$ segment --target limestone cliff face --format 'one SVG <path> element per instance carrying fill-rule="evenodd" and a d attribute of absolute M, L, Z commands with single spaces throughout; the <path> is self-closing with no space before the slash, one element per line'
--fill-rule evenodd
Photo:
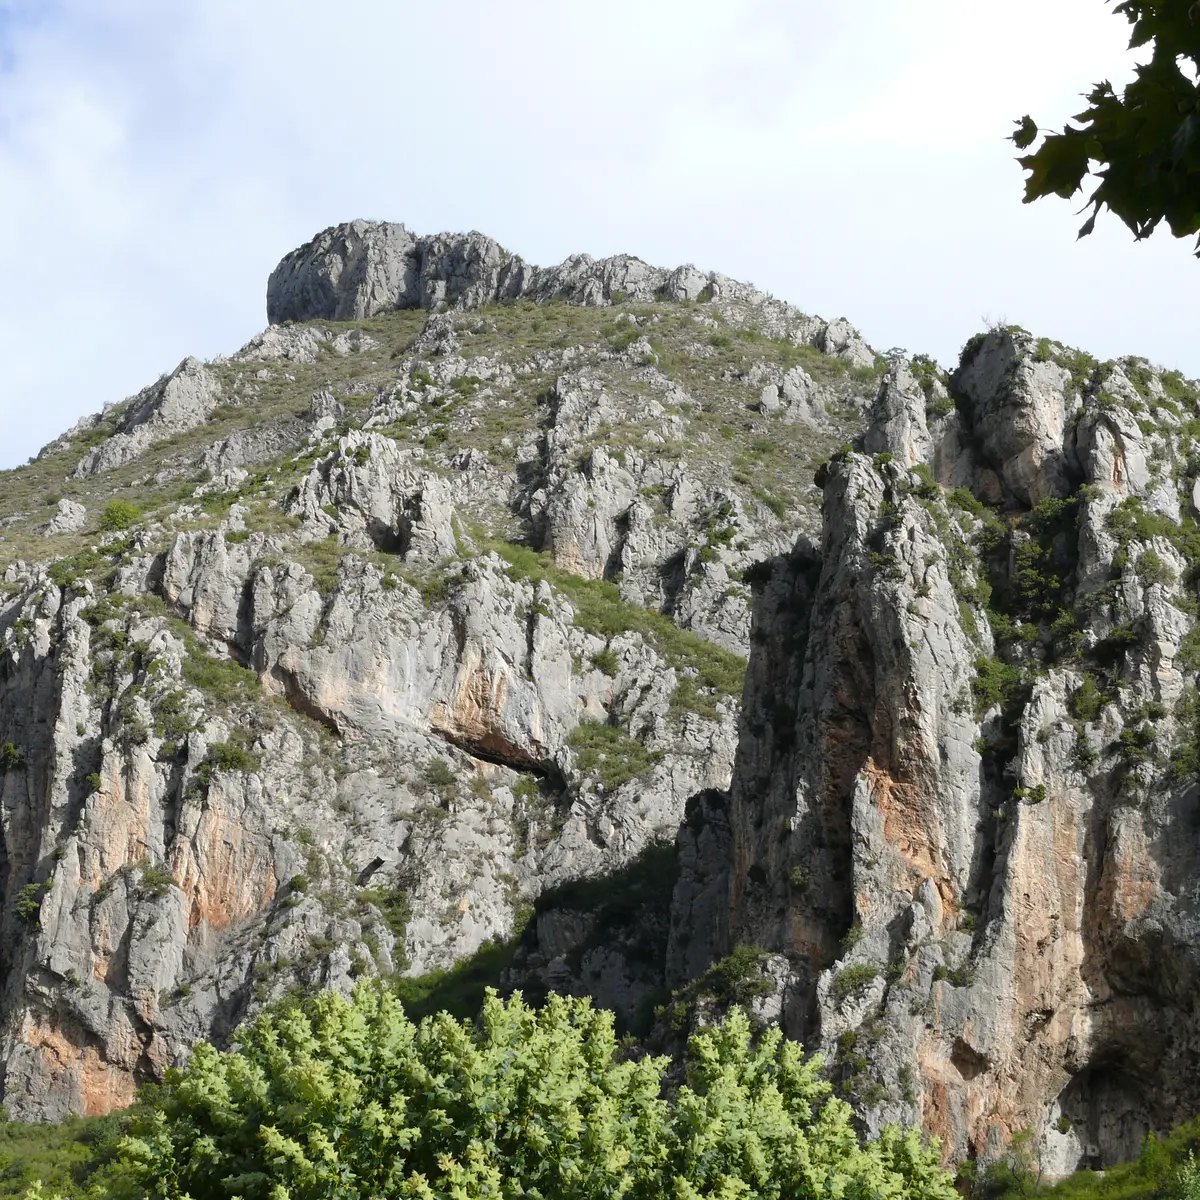
<path fill-rule="evenodd" d="M 1135 1155 L 1147 1129 L 1164 1127 L 1200 1108 L 1200 1037 L 1194 1003 L 1198 956 L 1195 678 L 1190 443 L 1179 402 L 1195 406 L 1194 391 L 1172 398 L 1144 363 L 1085 364 L 1019 332 L 998 331 L 968 347 L 953 383 L 958 409 L 927 422 L 926 399 L 898 366 L 884 384 L 863 444 L 875 454 L 840 453 L 826 470 L 821 554 L 772 566 L 767 589 L 787 588 L 793 602 L 774 609 L 752 651 L 732 805 L 729 937 L 783 952 L 791 961 L 783 1018 L 794 1034 L 822 1047 L 868 1123 L 920 1118 L 956 1158 L 996 1155 L 1016 1129 L 1033 1129 L 1050 1174 Z M 758 690 L 776 699 L 774 713 L 754 702 Z"/>
<path fill-rule="evenodd" d="M 489 947 L 504 947 L 511 986 L 589 991 L 632 1021 L 662 997 L 676 837 L 691 796 L 723 793 L 731 781 L 750 622 L 748 568 L 785 550 L 818 519 L 811 467 L 856 425 L 876 386 L 874 358 L 844 321 L 831 326 L 721 277 L 579 258 L 550 273 L 526 268 L 477 235 L 413 240 L 399 227 L 358 224 L 330 232 L 283 262 L 271 282 L 271 319 L 370 318 L 348 327 L 315 321 L 274 325 L 229 359 L 187 363 L 134 398 L 83 421 L 10 479 L 0 536 L 0 833 L 3 1101 L 14 1117 L 47 1118 L 119 1107 L 205 1036 L 222 1042 L 246 1015 L 292 988 L 350 987 L 357 977 L 445 969 Z M 789 419 L 790 399 L 760 412 L 763 389 L 805 401 L 805 420 Z M 614 926 L 602 897 L 643 896 Z M 44 511 L 20 509 L 21 497 L 54 489 Z"/>
<path fill-rule="evenodd" d="M 229 358 L 188 362 L 134 398 L 83 421 L 0 485 L 0 934 L 3 1103 L 20 1118 L 108 1111 L 207 1037 L 221 1043 L 247 1014 L 290 991 L 476 963 L 500 987 L 594 995 L 631 1030 L 668 1044 L 718 1002 L 709 971 L 719 959 L 750 965 L 746 1003 L 816 1049 L 865 1122 L 923 1121 L 954 1158 L 991 1157 L 1027 1127 L 1050 1174 L 1135 1153 L 1142 1135 L 1200 1110 L 1196 790 L 1200 745 L 1196 617 L 1198 389 L 1137 359 L 1105 364 L 1014 329 L 972 338 L 952 378 L 922 359 L 878 360 L 848 323 L 811 317 L 723 276 L 620 257 L 536 269 L 479 234 L 415 237 L 402 226 L 358 222 L 328 230 L 283 260 L 267 287 L 271 327 Z"/>

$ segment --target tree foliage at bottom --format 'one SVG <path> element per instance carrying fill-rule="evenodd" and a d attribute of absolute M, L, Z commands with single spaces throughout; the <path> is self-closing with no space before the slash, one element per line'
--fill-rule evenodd
<path fill-rule="evenodd" d="M 401 1197 L 416 1200 L 525 1197 L 538 1200 L 679 1200 L 806 1197 L 957 1200 L 936 1152 L 915 1130 L 890 1129 L 863 1145 L 852 1128 L 850 1110 L 819 1077 L 820 1062 L 772 1029 L 756 1040 L 742 1010 L 691 1040 L 685 1085 L 665 1090 L 666 1058 L 623 1058 L 610 1015 L 584 1000 L 552 996 L 540 1010 L 489 993 L 478 1024 L 443 1014 L 413 1024 L 394 995 L 379 987 L 361 986 L 350 1000 L 329 992 L 257 1019 L 229 1052 L 198 1044 L 186 1069 L 171 1073 L 152 1110 L 136 1118 L 115 1162 L 93 1178 L 93 1196 L 299 1200 Z"/>

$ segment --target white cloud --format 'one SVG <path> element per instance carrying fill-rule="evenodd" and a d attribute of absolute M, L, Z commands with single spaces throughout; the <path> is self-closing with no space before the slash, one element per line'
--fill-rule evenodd
<path fill-rule="evenodd" d="M 1096 78 L 1127 76 L 1126 24 L 1094 0 L 1012 0 L 1001 9 L 953 0 L 858 0 L 612 0 L 598 2 L 343 0 L 336 7 L 307 0 L 210 0 L 195 6 L 148 0 L 0 0 L 0 219 L 6 232 L 0 322 L 0 466 L 18 463 L 82 414 L 129 394 L 186 355 L 233 350 L 262 326 L 264 280 L 277 259 L 323 226 L 359 215 L 403 220 L 418 231 L 480 228 L 536 262 L 626 250 L 667 265 L 686 260 L 752 280 L 812 311 L 851 317 L 880 348 L 899 343 L 949 359 L 988 313 L 1109 355 L 1138 351 L 1200 375 L 1200 355 L 1185 315 L 1197 268 L 1185 244 L 1161 237 L 1139 246 L 1111 219 L 1078 246 L 1070 204 L 1020 205 L 1021 177 L 1005 135 L 1022 112 L 1061 121 Z"/>

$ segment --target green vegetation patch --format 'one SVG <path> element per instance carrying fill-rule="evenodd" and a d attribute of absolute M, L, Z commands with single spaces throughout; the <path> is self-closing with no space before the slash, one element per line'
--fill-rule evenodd
<path fill-rule="evenodd" d="M 75 588 L 87 577 L 105 563 L 104 557 L 96 551 L 87 549 L 52 563 L 48 571 L 49 579 L 61 589 Z"/>
<path fill-rule="evenodd" d="M 249 773 L 258 770 L 260 763 L 258 756 L 243 746 L 228 742 L 214 742 L 209 745 L 206 757 L 197 772 L 198 778 L 205 784 L 209 783 L 214 775 L 219 772 L 236 773 Z"/>
<path fill-rule="evenodd" d="M 128 500 L 114 499 L 107 503 L 99 519 L 99 529 L 106 532 L 123 531 L 130 528 L 142 519 L 143 515 L 141 508 Z"/>
<path fill-rule="evenodd" d="M 51 880 L 39 883 L 30 883 L 23 886 L 18 893 L 15 906 L 17 914 L 23 921 L 32 925 L 38 922 L 42 902 L 45 896 L 52 888 Z"/>
<path fill-rule="evenodd" d="M 363 889 L 359 894 L 362 900 L 374 905 L 382 915 L 396 942 L 396 957 L 402 959 L 404 955 L 404 945 L 407 933 L 407 926 L 412 914 L 411 906 L 406 889 L 400 887 Z M 303 890 L 307 890 L 307 879 L 305 885 Z"/>
<path fill-rule="evenodd" d="M 1189 565 L 1189 576 L 1193 576 L 1200 565 L 1200 527 L 1189 514 L 1179 524 L 1161 513 L 1146 510 L 1138 497 L 1127 497 L 1105 516 L 1105 526 L 1118 540 L 1118 550 L 1114 557 L 1114 568 L 1119 571 L 1128 563 L 1132 545 L 1136 542 L 1148 542 L 1155 538 L 1162 538 L 1171 543 Z M 1134 570 L 1143 583 L 1174 583 L 1173 576 L 1159 555 L 1149 548 L 1139 556 Z"/>
<path fill-rule="evenodd" d="M 663 752 L 650 750 L 642 743 L 615 726 L 595 721 L 584 721 L 571 732 L 569 743 L 573 751 L 581 774 L 596 779 L 605 792 L 612 792 L 623 784 L 648 773 L 663 757 Z"/>
<path fill-rule="evenodd" d="M 588 632 L 607 639 L 625 632 L 639 632 L 670 667 L 695 673 L 698 685 L 726 695 L 741 696 L 747 663 L 742 657 L 679 627 L 667 616 L 622 600 L 618 586 L 610 581 L 585 579 L 554 566 L 550 554 L 505 541 L 485 541 L 484 549 L 496 551 L 509 565 L 508 574 L 515 580 L 535 583 L 546 580 L 569 599 L 575 610 L 575 624 Z"/>
<path fill-rule="evenodd" d="M 483 1007 L 486 996 L 513 961 L 523 929 L 519 929 L 510 940 L 492 940 L 483 945 L 473 954 L 448 969 L 440 969 L 415 977 L 399 976 L 391 981 L 391 988 L 411 1019 L 420 1020 L 443 1012 L 465 1021 L 473 1020 Z"/>
<path fill-rule="evenodd" d="M 1010 708 L 1025 689 L 1024 674 L 1019 666 L 998 659 L 980 656 L 975 662 L 975 674 L 971 682 L 976 716 L 981 716 L 993 707 Z"/>
<path fill-rule="evenodd" d="M 673 1031 L 680 1032 L 685 1028 L 690 1014 L 699 1004 L 710 1004 L 724 1013 L 736 1008 L 744 1009 L 754 1001 L 769 994 L 773 987 L 762 971 L 769 956 L 760 946 L 740 945 L 729 955 L 712 965 L 705 973 L 673 993 L 670 1001 L 661 1011 Z"/>
<path fill-rule="evenodd" d="M 689 1040 L 683 1082 L 667 1085 L 668 1059 L 624 1055 L 610 1014 L 593 1008 L 589 1000 L 552 996 L 540 1011 L 488 994 L 477 1024 L 439 1015 L 414 1026 L 399 1000 L 385 988 L 360 986 L 349 1001 L 332 990 L 269 1010 L 241 1032 L 235 1049 L 222 1053 L 200 1042 L 184 1070 L 171 1070 L 154 1108 L 136 1116 L 115 1161 L 95 1176 L 97 1198 L 167 1194 L 201 1200 L 356 1197 L 515 1196 L 569 1197 L 573 1200 L 661 1200 L 682 1196 L 808 1196 L 828 1178 L 847 1196 L 885 1195 L 894 1200 L 957 1200 L 935 1144 L 926 1145 L 920 1131 L 890 1128 L 873 1141 L 859 1141 L 850 1109 L 820 1076 L 821 1063 L 775 1028 L 757 1037 L 741 1011 Z"/>
<path fill-rule="evenodd" d="M 879 976 L 878 968 L 872 964 L 859 963 L 845 967 L 834 977 L 831 987 L 831 993 L 836 1003 L 840 1004 L 852 996 L 858 995 Z"/>
<path fill-rule="evenodd" d="M 182 660 L 182 676 L 187 683 L 205 693 L 206 697 L 219 706 L 225 706 L 240 701 L 253 701 L 260 694 L 260 684 L 256 673 L 231 659 L 221 658 L 208 654 L 190 631 L 185 631 L 186 653 Z"/>
<path fill-rule="evenodd" d="M 1193 779 L 1200 775 L 1200 695 L 1194 685 L 1187 685 L 1176 702 L 1174 712 L 1177 728 L 1175 743 L 1170 754 L 1171 775 L 1178 780 Z"/>
<path fill-rule="evenodd" d="M 310 542 L 291 549 L 292 556 L 309 572 L 322 596 L 329 596 L 336 588 L 339 578 L 340 563 L 343 556 L 352 552 L 340 543 L 336 534 L 331 534 L 325 540 Z"/>
<path fill-rule="evenodd" d="M 116 1159 L 121 1140 L 132 1118 L 132 1113 L 128 1111 L 103 1117 L 69 1117 L 61 1123 L 29 1123 L 0 1119 L 0 1200 L 23 1197 L 39 1180 L 47 1194 L 60 1196 L 65 1200 L 84 1200 L 89 1184 L 96 1172 Z"/>
<path fill-rule="evenodd" d="M 1077 719 L 1087 722 L 1092 722 L 1098 717 L 1107 698 L 1097 685 L 1095 676 L 1090 673 L 1085 673 L 1080 687 L 1073 692 L 1069 702 L 1072 715 Z"/>

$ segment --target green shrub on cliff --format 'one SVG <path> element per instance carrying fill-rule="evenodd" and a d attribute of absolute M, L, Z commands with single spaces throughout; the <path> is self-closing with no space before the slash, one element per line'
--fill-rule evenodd
<path fill-rule="evenodd" d="M 138 506 L 126 500 L 112 499 L 106 505 L 99 520 L 99 528 L 103 531 L 117 532 L 127 530 L 141 519 L 143 514 Z"/>
<path fill-rule="evenodd" d="M 571 733 L 569 743 L 574 752 L 578 768 L 582 775 L 596 779 L 607 794 L 629 781 L 647 773 L 664 757 L 661 751 L 651 751 L 642 742 L 616 727 L 596 721 L 583 721 Z"/>
<path fill-rule="evenodd" d="M 863 1145 L 853 1131 L 850 1110 L 819 1077 L 820 1063 L 772 1029 L 755 1045 L 743 1012 L 691 1039 L 686 1084 L 663 1092 L 666 1058 L 624 1058 L 609 1014 L 582 1000 L 553 996 L 540 1011 L 489 993 L 479 1025 L 439 1015 L 414 1026 L 396 999 L 381 988 L 361 987 L 350 1001 L 332 992 L 265 1014 L 241 1033 L 237 1050 L 218 1052 L 202 1042 L 185 1070 L 169 1072 L 158 1105 L 136 1118 L 115 1162 L 93 1177 L 94 1196 L 266 1200 L 368 1197 L 552 1197 L 564 1200 L 843 1196 L 957 1200 L 934 1146 L 923 1145 L 919 1132 L 890 1129 Z"/>

